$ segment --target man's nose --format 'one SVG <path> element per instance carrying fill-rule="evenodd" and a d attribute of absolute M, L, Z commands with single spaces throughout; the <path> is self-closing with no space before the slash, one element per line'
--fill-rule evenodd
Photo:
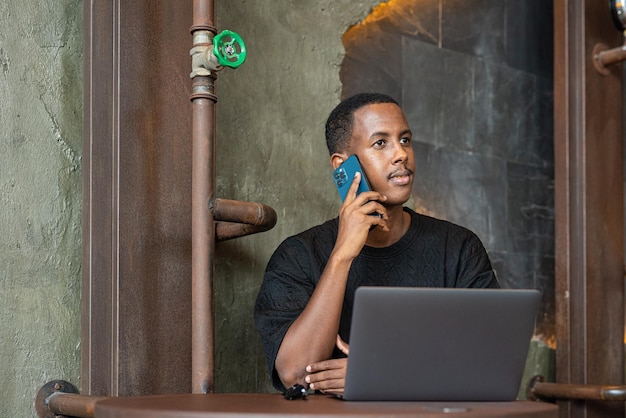
<path fill-rule="evenodd" d="M 396 144 L 394 151 L 393 158 L 393 162 L 394 164 L 405 163 L 408 161 L 408 149 L 400 144 Z"/>

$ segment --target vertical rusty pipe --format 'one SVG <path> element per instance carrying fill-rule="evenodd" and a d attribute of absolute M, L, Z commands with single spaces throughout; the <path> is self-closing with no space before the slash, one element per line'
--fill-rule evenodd
<path fill-rule="evenodd" d="M 192 165 L 192 393 L 208 393 L 214 391 L 214 308 L 213 285 L 215 242 L 215 223 L 208 206 L 215 190 L 215 109 L 216 97 L 214 93 L 214 75 L 209 76 L 194 76 L 192 83 L 192 143 L 193 160 Z M 191 28 L 195 47 L 196 41 L 195 32 L 214 32 L 213 21 L 214 6 L 211 0 L 193 0 L 193 24 Z"/>
<path fill-rule="evenodd" d="M 195 30 L 208 30 L 216 34 L 216 30 L 214 24 L 214 0 L 193 0 L 193 17 L 192 15 L 193 23 L 191 29 L 192 35 Z"/>

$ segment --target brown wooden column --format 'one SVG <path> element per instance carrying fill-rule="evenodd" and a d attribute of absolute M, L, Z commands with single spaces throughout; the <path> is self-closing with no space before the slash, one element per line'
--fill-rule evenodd
<path fill-rule="evenodd" d="M 554 0 L 555 58 L 554 62 L 555 102 L 556 293 L 557 377 L 558 383 L 593 384 L 624 384 L 624 302 L 623 217 L 623 119 L 622 64 L 613 64 L 608 75 L 601 75 L 593 66 L 593 48 L 601 42 L 612 48 L 622 44 L 622 36 L 612 23 L 607 1 L 589 0 Z M 561 401 L 561 417 L 624 417 L 624 404 L 620 402 L 583 401 Z"/>
<path fill-rule="evenodd" d="M 89 0 L 84 2 L 83 43 L 84 132 L 83 151 L 83 259 L 81 361 L 81 394 L 86 395 L 130 396 L 165 393 L 188 393 L 191 388 L 191 135 L 191 120 L 189 96 L 191 2 L 167 0 Z"/>

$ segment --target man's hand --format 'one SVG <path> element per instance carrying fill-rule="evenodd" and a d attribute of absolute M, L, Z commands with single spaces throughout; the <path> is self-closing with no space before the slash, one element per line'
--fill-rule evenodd
<path fill-rule="evenodd" d="M 344 391 L 347 362 L 347 357 L 340 359 L 333 359 L 315 363 L 307 366 L 306 370 L 309 374 L 305 377 L 305 381 L 309 384 L 309 388 L 315 390 L 330 394 L 341 395 Z M 344 354 L 349 355 L 349 345 L 343 341 L 338 334 L 336 345 Z"/>
<path fill-rule="evenodd" d="M 352 183 L 345 199 L 339 213 L 339 230 L 333 253 L 341 258 L 352 259 L 356 258 L 365 244 L 369 233 L 372 227 L 380 227 L 384 230 L 388 230 L 387 223 L 387 213 L 383 204 L 387 199 L 386 197 L 377 192 L 373 191 L 364 192 L 358 195 L 356 194 L 361 177 L 361 173 L 357 172 Z M 371 215 L 375 213 L 379 215 Z"/>
<path fill-rule="evenodd" d="M 344 389 L 346 368 L 347 364 L 347 358 L 340 359 L 333 359 L 311 364 L 306 367 L 306 370 L 308 374 L 305 378 L 305 382 L 309 384 L 309 389 L 317 390 L 325 393 L 338 394 L 342 394 Z"/>

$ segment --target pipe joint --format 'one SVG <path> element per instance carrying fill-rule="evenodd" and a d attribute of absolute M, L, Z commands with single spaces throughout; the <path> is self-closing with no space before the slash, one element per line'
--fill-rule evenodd
<path fill-rule="evenodd" d="M 192 79 L 198 76 L 212 76 L 214 72 L 223 69 L 223 66 L 219 63 L 218 59 L 213 52 L 213 34 L 209 31 L 196 31 L 193 36 L 193 46 L 190 52 L 192 59 L 192 71 L 190 75 Z"/>
<path fill-rule="evenodd" d="M 190 100 L 192 101 L 196 99 L 208 99 L 214 102 L 217 102 L 217 97 L 215 93 L 215 88 L 214 84 L 215 80 L 215 74 L 211 74 L 210 76 L 197 76 L 193 78 L 192 89 L 192 93 L 190 96 Z"/>
<path fill-rule="evenodd" d="M 593 55 L 593 64 L 597 72 L 604 76 L 608 76 L 610 72 L 609 66 L 616 63 L 626 60 L 626 31 L 624 31 L 624 42 L 622 46 L 610 49 L 605 44 L 599 43 L 595 45 L 592 53 Z"/>
<path fill-rule="evenodd" d="M 36 396 L 35 403 L 35 408 L 38 418 L 84 417 L 85 418 L 90 418 L 95 416 L 95 404 L 101 400 L 108 399 L 108 397 L 100 396 L 90 396 L 80 395 L 76 387 L 67 381 L 59 380 L 55 380 L 47 383 L 41 387 Z"/>

